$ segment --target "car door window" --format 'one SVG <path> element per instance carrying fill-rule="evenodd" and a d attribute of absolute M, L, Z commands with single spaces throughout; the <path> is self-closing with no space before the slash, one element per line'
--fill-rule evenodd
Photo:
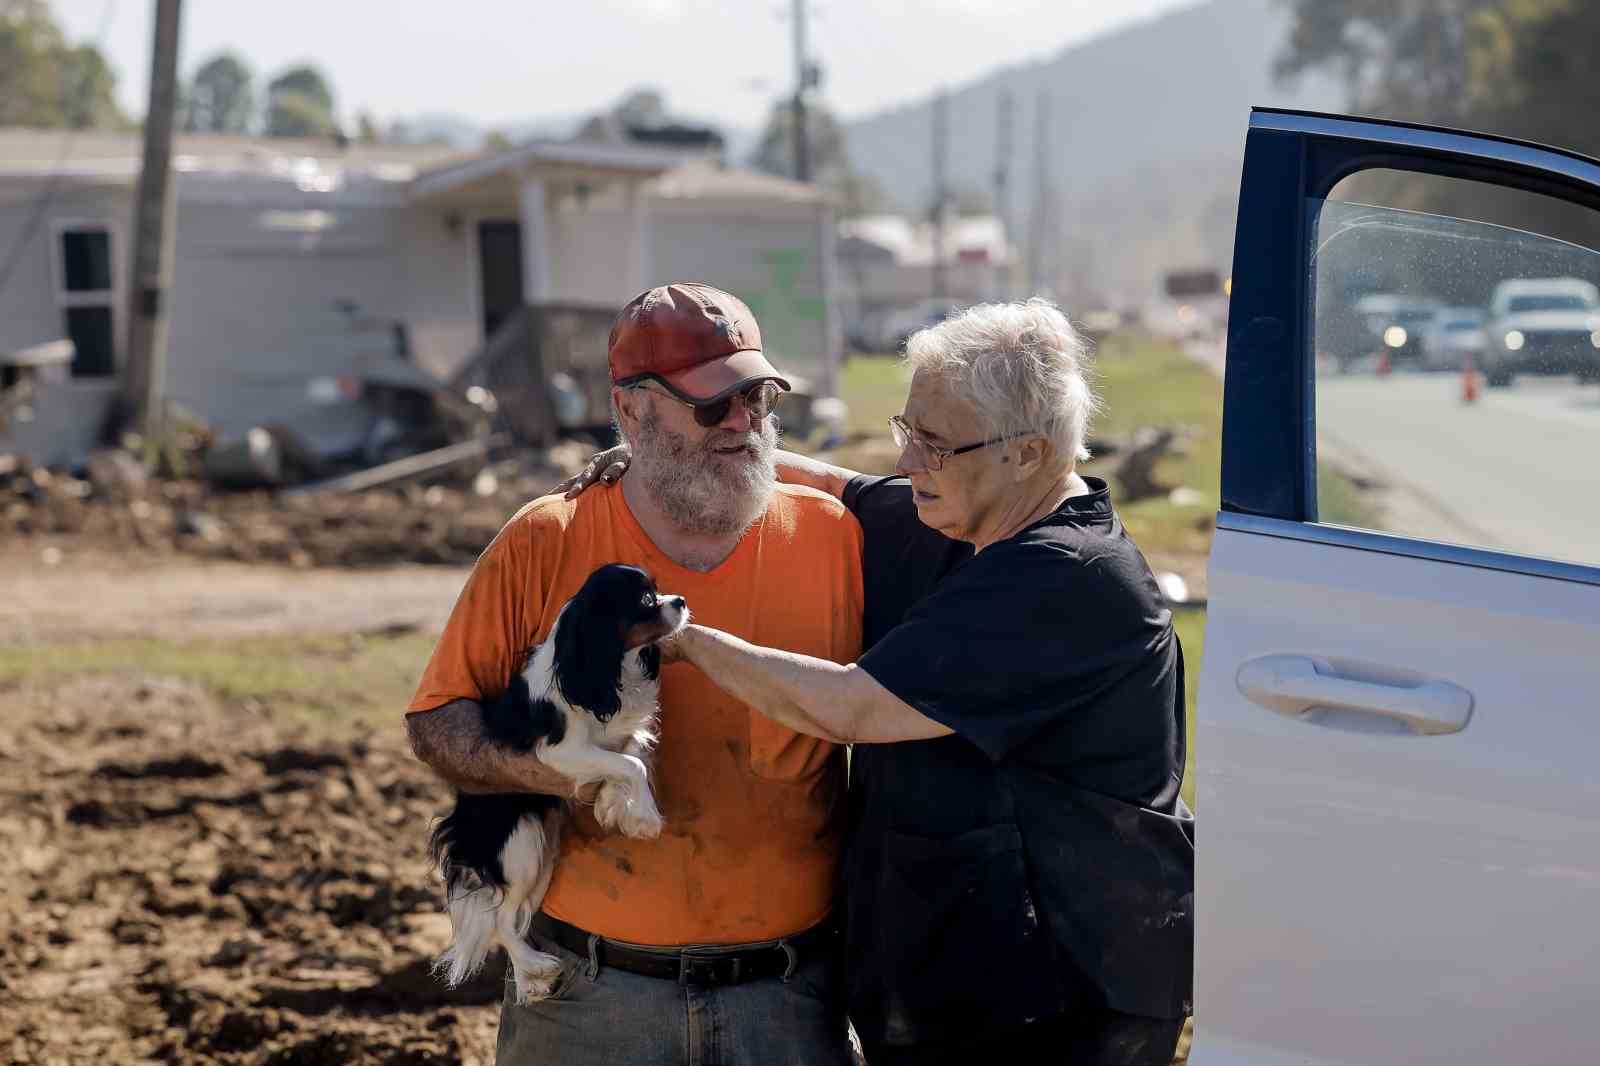
<path fill-rule="evenodd" d="M 1475 182 L 1393 170 L 1363 170 L 1340 181 L 1325 199 L 1312 201 L 1311 318 L 1321 522 L 1586 564 L 1600 562 L 1600 495 L 1592 457 L 1600 443 L 1600 251 L 1600 215 L 1552 197 Z"/>

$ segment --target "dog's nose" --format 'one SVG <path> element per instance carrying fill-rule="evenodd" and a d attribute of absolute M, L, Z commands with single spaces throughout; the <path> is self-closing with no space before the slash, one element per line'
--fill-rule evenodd
<path fill-rule="evenodd" d="M 680 595 L 673 595 L 665 597 L 665 601 L 669 606 L 682 608 L 686 603 L 685 599 Z"/>

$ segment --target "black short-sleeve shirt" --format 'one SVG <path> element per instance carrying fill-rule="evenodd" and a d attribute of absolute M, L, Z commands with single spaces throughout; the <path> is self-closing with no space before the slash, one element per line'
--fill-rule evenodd
<path fill-rule="evenodd" d="M 852 754 L 849 843 L 845 865 L 850 1007 L 857 1028 L 870 1043 L 913 1044 L 978 1024 L 1008 1026 L 1090 1005 L 1162 1018 L 1189 1013 L 1192 959 L 1192 821 L 1178 796 L 1184 757 L 1182 657 L 1168 611 L 1148 567 L 1113 511 L 1104 482 L 1088 478 L 1091 491 L 980 554 L 921 525 L 905 479 L 861 477 L 850 482 L 844 500 L 864 527 L 865 641 L 861 667 L 896 696 L 955 732 L 931 741 L 856 746 Z"/>

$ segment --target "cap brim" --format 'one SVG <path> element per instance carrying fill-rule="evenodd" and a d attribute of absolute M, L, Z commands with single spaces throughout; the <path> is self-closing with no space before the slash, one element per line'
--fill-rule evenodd
<path fill-rule="evenodd" d="M 699 402 L 711 402 L 725 397 L 753 383 L 765 380 L 775 381 L 786 391 L 792 388 L 790 382 L 767 361 L 762 352 L 755 350 L 744 350 L 679 371 L 661 375 L 664 382 L 677 391 Z"/>

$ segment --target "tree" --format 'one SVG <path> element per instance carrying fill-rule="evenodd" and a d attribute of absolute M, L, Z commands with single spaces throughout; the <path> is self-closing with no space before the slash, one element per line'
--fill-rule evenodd
<path fill-rule="evenodd" d="M 129 124 L 115 102 L 115 76 L 102 54 L 92 45 L 69 46 L 44 0 L 0 0 L 0 126 L 17 125 L 50 128 L 123 128 Z"/>
<path fill-rule="evenodd" d="M 648 128 L 664 124 L 667 120 L 664 96 L 660 90 L 646 87 L 631 90 L 612 108 L 612 113 L 628 128 Z"/>
<path fill-rule="evenodd" d="M 199 68 L 193 77 L 186 96 L 183 127 L 186 132 L 243 133 L 247 131 L 254 113 L 253 75 L 247 64 L 233 52 L 223 52 L 213 57 Z"/>
<path fill-rule="evenodd" d="M 320 71 L 309 65 L 300 65 L 283 72 L 268 84 L 266 134 L 273 137 L 324 137 L 336 134 L 339 130 L 334 117 L 334 98 L 330 86 Z"/>
<path fill-rule="evenodd" d="M 378 124 L 370 112 L 362 111 L 357 115 L 357 140 L 363 144 L 376 144 L 381 143 L 382 137 Z"/>
<path fill-rule="evenodd" d="M 1344 81 L 1351 110 L 1403 120 L 1463 124 L 1473 107 L 1469 74 L 1474 25 L 1479 14 L 1500 5 L 1501 0 L 1285 0 L 1293 16 L 1288 44 L 1275 67 L 1278 77 L 1289 80 L 1313 69 L 1334 70 Z"/>
<path fill-rule="evenodd" d="M 1507 0 L 1479 14 L 1474 24 L 1473 72 L 1475 112 L 1485 128 L 1504 131 L 1523 138 L 1552 144 L 1600 156 L 1600 131 L 1594 120 L 1600 101 L 1600 85 L 1593 76 L 1593 58 L 1600 49 L 1600 8 L 1584 0 Z"/>
<path fill-rule="evenodd" d="M 1600 105 L 1600 84 L 1591 76 L 1592 58 L 1600 46 L 1600 4 L 1576 0 L 1289 0 L 1294 16 L 1288 48 L 1277 64 L 1280 74 L 1291 77 L 1310 69 L 1335 68 L 1345 77 L 1351 108 L 1380 116 L 1463 127 L 1549 143 L 1591 154 L 1600 153 L 1600 129 L 1592 119 Z M 1507 193 L 1400 172 L 1378 170 L 1354 175 L 1344 193 L 1365 202 L 1494 222 L 1590 243 L 1596 238 L 1591 214 L 1554 200 Z"/>
<path fill-rule="evenodd" d="M 854 171 L 849 159 L 842 127 L 828 109 L 812 104 L 807 110 L 807 138 L 814 181 L 836 204 L 842 217 L 853 217 L 882 210 L 888 199 L 874 180 Z M 794 115 L 792 101 L 786 97 L 775 103 L 749 163 L 754 169 L 791 178 L 796 172 L 793 148 Z"/>

